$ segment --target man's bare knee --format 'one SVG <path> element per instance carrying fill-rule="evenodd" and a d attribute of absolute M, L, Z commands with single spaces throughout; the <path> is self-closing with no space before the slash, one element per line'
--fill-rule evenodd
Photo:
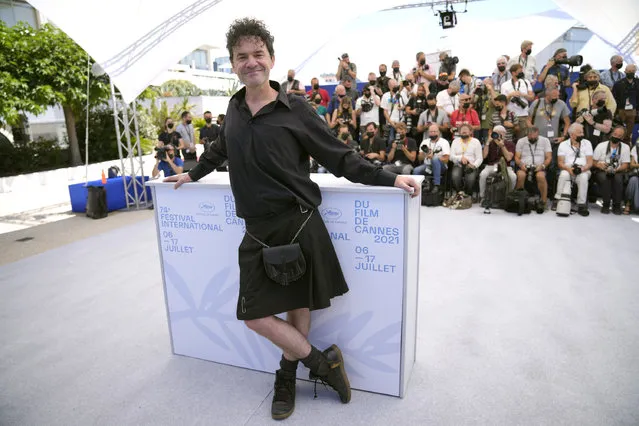
<path fill-rule="evenodd" d="M 245 320 L 244 322 L 247 327 L 253 331 L 259 334 L 263 334 L 265 330 L 267 330 L 269 326 L 271 321 L 271 317 L 265 317 L 267 318 L 262 318 L 250 320 Z"/>

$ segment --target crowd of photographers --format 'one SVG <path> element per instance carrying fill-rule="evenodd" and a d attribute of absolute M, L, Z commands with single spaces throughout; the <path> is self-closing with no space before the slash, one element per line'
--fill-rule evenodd
<path fill-rule="evenodd" d="M 631 63 L 624 67 L 622 56 L 613 56 L 610 60 L 611 68 L 601 72 L 583 64 L 580 56 L 569 57 L 566 49 L 558 49 L 548 63 L 539 69 L 532 54 L 532 41 L 523 41 L 519 55 L 498 57 L 492 76 L 478 79 L 467 69 L 457 70 L 458 58 L 441 52 L 439 70 L 435 73 L 422 51 L 416 54 L 416 62 L 409 72 L 403 73 L 398 61 L 393 61 L 390 73 L 385 64 L 379 66 L 379 74 L 369 73 L 361 94 L 356 90 L 357 68 L 346 53 L 340 57 L 336 76 L 339 82 L 331 98 L 314 77 L 307 90 L 291 70 L 282 89 L 299 94 L 304 93 L 319 116 L 336 135 L 367 159 L 395 173 L 426 175 L 431 185 L 426 189 L 431 192 L 474 194 L 473 200 L 486 206 L 490 202 L 487 190 L 496 174 L 504 176 L 508 190 L 522 190 L 536 195 L 539 200 L 537 211 L 555 210 L 569 183 L 575 211 L 584 217 L 589 214 L 588 204 L 600 197 L 603 202 L 601 213 L 627 214 L 639 211 L 639 165 L 636 146 L 631 148 L 632 131 L 636 121 L 639 98 L 639 79 L 635 77 L 637 67 Z M 571 83 L 571 67 L 579 67 L 578 79 Z M 312 171 L 327 172 L 321 165 L 312 162 Z"/>

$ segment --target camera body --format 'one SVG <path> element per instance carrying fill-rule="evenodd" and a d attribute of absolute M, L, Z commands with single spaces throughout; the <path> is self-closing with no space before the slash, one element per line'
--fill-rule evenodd
<path fill-rule="evenodd" d="M 453 57 L 447 56 L 442 62 L 448 66 L 450 66 L 458 64 L 459 60 L 458 57 L 454 56 Z"/>
<path fill-rule="evenodd" d="M 516 104 L 520 107 L 522 108 L 526 108 L 528 105 L 527 103 L 523 101 L 520 97 L 516 96 L 511 98 L 511 102 L 515 103 Z"/>
<path fill-rule="evenodd" d="M 606 171 L 607 176 L 613 176 L 616 174 L 616 170 L 619 166 L 619 160 L 617 157 L 612 157 Z"/>
<path fill-rule="evenodd" d="M 498 133 L 493 131 L 491 134 L 491 139 L 496 140 L 501 139 L 501 135 Z"/>
<path fill-rule="evenodd" d="M 528 182 L 533 182 L 536 172 L 536 166 L 532 165 L 528 165 L 526 171 L 526 178 Z"/>
<path fill-rule="evenodd" d="M 162 160 L 164 160 L 167 156 L 167 148 L 163 146 L 164 147 L 155 147 L 154 149 L 156 152 L 155 158 Z"/>
<path fill-rule="evenodd" d="M 558 65 L 567 65 L 571 67 L 580 66 L 583 62 L 583 57 L 580 55 L 575 55 L 565 59 L 558 59 L 553 62 Z"/>
<path fill-rule="evenodd" d="M 581 174 L 582 171 L 579 165 L 575 164 L 573 164 L 572 167 L 573 172 L 577 177 L 580 173 Z"/>
<path fill-rule="evenodd" d="M 371 98 L 371 101 L 366 101 L 365 98 L 362 98 L 361 107 L 363 112 L 369 112 L 373 109 L 373 105 L 374 105 Z"/>

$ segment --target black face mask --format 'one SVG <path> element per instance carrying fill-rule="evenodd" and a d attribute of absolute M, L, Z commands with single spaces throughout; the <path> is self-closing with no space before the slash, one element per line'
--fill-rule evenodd
<path fill-rule="evenodd" d="M 341 94 L 337 96 L 341 99 L 345 97 L 345 93 L 344 95 L 341 95 Z"/>
<path fill-rule="evenodd" d="M 498 72 L 504 72 L 506 67 L 504 66 L 499 66 L 496 68 L 500 71 Z"/>
<path fill-rule="evenodd" d="M 192 123 L 192 120 L 188 119 L 190 120 L 186 120 L 186 124 L 189 125 Z"/>
<path fill-rule="evenodd" d="M 554 104 L 559 100 L 556 98 L 552 99 L 550 99 L 550 103 L 553 104 Z"/>
<path fill-rule="evenodd" d="M 531 49 L 527 49 L 525 52 L 527 56 L 531 55 L 532 51 Z"/>
<path fill-rule="evenodd" d="M 366 132 L 366 134 L 368 137 L 369 138 L 373 138 L 375 133 L 373 132 Z"/>
<path fill-rule="evenodd" d="M 459 93 L 455 91 L 451 92 L 450 95 L 451 97 L 456 95 Z"/>
<path fill-rule="evenodd" d="M 519 79 L 524 79 L 525 75 L 524 72 L 520 72 L 515 76 Z"/>
<path fill-rule="evenodd" d="M 429 137 L 431 141 L 436 142 L 438 140 L 439 136 L 440 135 L 430 135 L 429 133 Z"/>
<path fill-rule="evenodd" d="M 398 92 L 399 88 L 400 87 L 394 87 L 392 90 L 393 94 L 394 93 Z"/>
<path fill-rule="evenodd" d="M 633 80 L 635 76 L 635 73 L 628 73 L 627 72 L 626 77 L 628 80 Z"/>
<path fill-rule="evenodd" d="M 588 87 L 592 88 L 596 88 L 598 85 L 599 84 L 598 81 L 588 81 L 587 83 Z"/>
<path fill-rule="evenodd" d="M 393 70 L 394 73 L 397 73 L 401 70 L 397 67 L 394 67 Z"/>
<path fill-rule="evenodd" d="M 612 136 L 610 139 L 613 144 L 619 144 L 622 140 L 622 139 Z"/>
<path fill-rule="evenodd" d="M 293 81 L 293 77 L 289 76 L 288 75 L 287 80 L 288 82 L 292 82 Z"/>
<path fill-rule="evenodd" d="M 584 136 L 578 136 L 574 139 L 578 142 L 581 142 L 584 138 Z"/>
<path fill-rule="evenodd" d="M 170 129 L 171 129 L 175 126 L 174 125 L 173 123 L 169 123 L 168 125 L 167 123 L 167 128 Z"/>
<path fill-rule="evenodd" d="M 428 107 L 429 109 L 433 110 L 437 108 L 437 105 L 435 104 L 429 104 Z"/>
<path fill-rule="evenodd" d="M 347 140 L 349 138 L 349 134 L 347 133 L 343 133 L 339 135 L 342 140 Z"/>
<path fill-rule="evenodd" d="M 208 124 L 210 124 L 212 122 L 212 118 L 205 118 L 205 122 Z"/>
<path fill-rule="evenodd" d="M 538 140 L 538 138 L 530 138 L 528 139 L 531 144 L 535 144 Z"/>
<path fill-rule="evenodd" d="M 314 90 L 318 90 L 320 88 L 319 84 L 314 84 L 313 87 Z"/>
<path fill-rule="evenodd" d="M 319 105 L 320 103 L 321 105 L 322 99 L 320 98 L 316 98 L 314 101 L 315 103 Z"/>
<path fill-rule="evenodd" d="M 605 100 L 600 100 L 598 101 L 597 101 L 596 105 L 598 108 L 602 108 L 606 104 Z"/>
<path fill-rule="evenodd" d="M 471 104 L 469 103 L 464 103 L 463 106 L 464 109 L 466 109 L 470 108 Z"/>
<path fill-rule="evenodd" d="M 369 84 L 372 86 L 374 86 L 376 84 L 376 80 L 369 80 Z"/>
<path fill-rule="evenodd" d="M 622 68 L 623 64 L 621 63 L 617 63 L 619 64 L 615 64 L 615 68 L 618 70 Z"/>
<path fill-rule="evenodd" d="M 170 154 L 167 156 L 171 159 L 175 158 L 174 157 L 174 154 Z"/>
<path fill-rule="evenodd" d="M 365 97 L 370 97 L 371 93 L 369 92 L 365 92 L 363 93 Z"/>
<path fill-rule="evenodd" d="M 419 62 L 420 67 L 421 66 L 424 66 L 426 62 L 425 59 L 421 59 Z"/>
<path fill-rule="evenodd" d="M 399 138 L 400 140 L 404 140 L 406 135 L 401 133 L 399 133 Z"/>
<path fill-rule="evenodd" d="M 496 111 L 501 112 L 503 108 L 502 106 L 496 106 L 494 107 Z"/>
<path fill-rule="evenodd" d="M 461 135 L 461 139 L 466 140 L 470 138 L 470 135 Z"/>
<path fill-rule="evenodd" d="M 380 69 L 380 73 L 379 71 L 381 77 L 385 77 L 386 75 L 386 71 L 381 71 Z"/>

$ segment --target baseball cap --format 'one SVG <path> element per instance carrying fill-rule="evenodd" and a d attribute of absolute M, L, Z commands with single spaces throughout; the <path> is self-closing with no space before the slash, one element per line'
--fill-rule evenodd
<path fill-rule="evenodd" d="M 343 53 L 341 56 L 342 59 L 348 58 L 349 57 L 348 53 Z"/>

